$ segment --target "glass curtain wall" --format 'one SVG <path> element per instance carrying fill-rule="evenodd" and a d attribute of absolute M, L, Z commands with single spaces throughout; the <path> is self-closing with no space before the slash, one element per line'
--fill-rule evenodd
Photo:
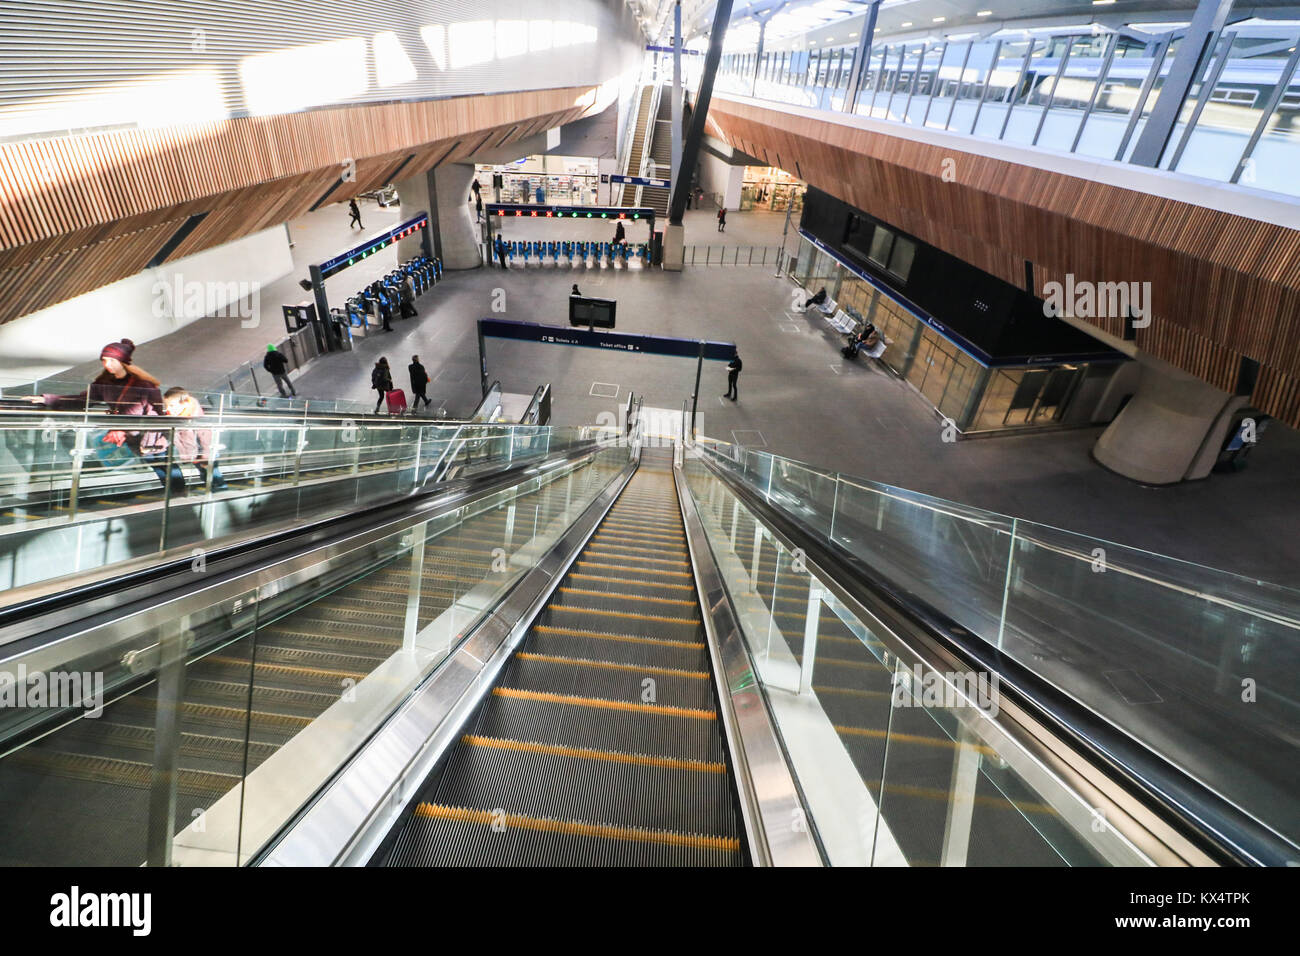
<path fill-rule="evenodd" d="M 1182 45 L 1182 28 L 1092 28 L 1002 30 L 983 38 L 932 37 L 877 42 L 866 56 L 856 102 L 846 103 L 857 47 L 843 46 L 730 55 L 724 59 L 717 85 L 719 91 L 976 136 L 1110 160 L 1129 161 Z M 1228 26 L 1212 40 L 1159 163 L 1163 169 L 1300 196 L 1300 179 L 1292 173 L 1300 164 L 1300 24 L 1252 20 Z"/>

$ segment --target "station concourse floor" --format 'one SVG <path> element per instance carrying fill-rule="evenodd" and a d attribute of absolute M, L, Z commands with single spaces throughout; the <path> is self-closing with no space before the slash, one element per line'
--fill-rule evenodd
<path fill-rule="evenodd" d="M 691 266 L 681 273 L 529 264 L 516 257 L 514 267 L 451 272 L 417 303 L 419 318 L 394 321 L 394 331 L 357 339 L 355 351 L 323 355 L 294 379 L 300 396 L 374 401 L 368 378 L 376 358 L 387 355 L 397 386 L 410 389 L 405 365 L 418 352 L 432 379 L 428 396 L 454 416 L 468 415 L 480 398 L 475 320 L 489 316 L 566 326 L 569 287 L 576 281 L 585 294 L 617 299 L 617 330 L 736 342 L 744 363 L 737 402 L 725 401 L 725 365 L 706 361 L 700 386 L 698 421 L 700 433 L 851 474 L 1292 587 L 1300 587 L 1299 433 L 1273 422 L 1243 472 L 1165 488 L 1147 488 L 1108 472 L 1089 457 L 1101 427 L 943 442 L 940 417 L 919 395 L 872 363 L 843 362 L 840 337 L 818 313 L 790 314 L 794 284 L 769 266 Z M 138 348 L 135 361 L 170 384 L 213 385 L 220 371 L 260 357 L 266 343 L 284 337 L 279 305 L 307 298 L 297 284 L 311 262 L 320 261 L 401 218 L 401 210 L 361 203 L 365 234 L 347 228 L 347 204 L 330 205 L 290 224 L 296 272 L 261 291 L 262 328 L 242 329 L 238 319 L 210 317 Z M 488 375 L 507 391 L 529 393 L 547 381 L 553 388 L 553 425 L 586 424 L 617 413 L 631 389 L 649 406 L 678 410 L 694 387 L 695 361 L 488 340 Z M 784 212 L 729 212 L 727 232 L 718 234 L 714 208 L 686 213 L 686 244 L 776 246 L 782 239 Z M 612 238 L 613 223 L 506 220 L 506 238 Z M 388 250 L 330 280 L 331 303 L 394 267 L 396 250 Z M 644 241 L 645 226 L 630 224 L 628 241 Z M 796 247 L 797 213 L 785 247 Z M 90 367 L 60 376 L 80 378 Z"/>

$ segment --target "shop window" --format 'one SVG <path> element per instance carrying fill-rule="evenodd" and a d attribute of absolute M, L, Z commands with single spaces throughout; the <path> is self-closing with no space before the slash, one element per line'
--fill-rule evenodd
<path fill-rule="evenodd" d="M 877 226 L 873 234 L 867 259 L 873 264 L 883 269 L 887 267 L 894 238 L 894 234 L 889 230 L 881 226 Z"/>

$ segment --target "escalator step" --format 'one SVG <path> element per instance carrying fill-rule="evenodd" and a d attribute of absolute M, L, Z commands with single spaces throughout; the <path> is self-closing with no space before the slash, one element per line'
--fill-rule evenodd
<path fill-rule="evenodd" d="M 477 735 L 513 739 L 525 739 L 544 743 L 599 750 L 661 754 L 684 759 L 715 762 L 725 759 L 717 722 L 682 718 L 672 714 L 638 713 L 605 710 L 589 711 L 563 703 L 533 698 L 491 694 L 473 728 Z"/>
<path fill-rule="evenodd" d="M 515 654 L 502 676 L 501 684 L 519 690 L 532 690 L 605 700 L 650 703 L 707 711 L 712 709 L 712 693 L 708 672 L 660 668 L 645 665 L 586 660 L 521 651 Z"/>
<path fill-rule="evenodd" d="M 411 817 L 389 862 L 393 866 L 672 866 L 695 867 L 744 865 L 738 842 L 669 833 L 655 833 L 581 823 L 530 819 L 518 815 L 498 817 L 478 811 L 422 804 Z"/>
<path fill-rule="evenodd" d="M 693 643 L 595 632 L 541 625 L 533 628 L 528 640 L 528 649 L 540 654 L 607 660 L 620 663 L 643 663 L 654 666 L 688 669 L 699 669 L 708 665 L 704 642 Z"/>
<path fill-rule="evenodd" d="M 583 820 L 650 830 L 674 830 L 723 837 L 738 836 L 727 775 L 689 769 L 678 769 L 559 754 L 582 751 L 537 752 L 489 746 L 466 745 L 463 741 L 453 752 L 437 788 L 437 803 L 562 820 Z"/>

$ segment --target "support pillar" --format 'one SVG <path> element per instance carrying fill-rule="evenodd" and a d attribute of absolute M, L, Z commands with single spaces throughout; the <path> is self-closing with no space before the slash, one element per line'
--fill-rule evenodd
<path fill-rule="evenodd" d="M 441 259 L 446 270 L 460 270 L 476 268 L 482 265 L 481 229 L 476 220 L 475 206 L 468 201 L 475 171 L 472 164 L 453 163 L 437 167 L 395 184 L 404 210 L 429 209 L 429 227 L 434 255 Z M 424 253 L 419 233 L 399 240 L 398 256 L 401 261 Z"/>

